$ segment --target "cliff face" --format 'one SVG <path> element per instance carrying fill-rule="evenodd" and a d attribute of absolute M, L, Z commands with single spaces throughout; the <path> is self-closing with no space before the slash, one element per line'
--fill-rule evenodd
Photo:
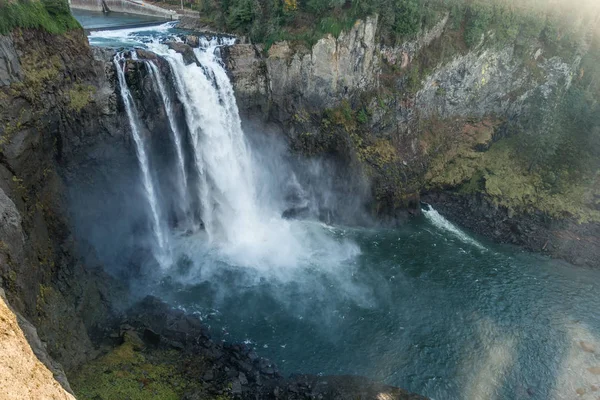
<path fill-rule="evenodd" d="M 54 35 L 37 30 L 16 30 L 9 36 L 0 36 L 0 159 L 0 285 L 5 288 L 7 297 L 16 310 L 37 326 L 40 338 L 47 346 L 48 352 L 69 371 L 97 354 L 89 335 L 117 311 L 112 306 L 120 295 L 119 285 L 106 276 L 98 264 L 85 265 L 75 254 L 75 246 L 85 245 L 76 241 L 69 226 L 68 199 L 65 183 L 74 166 L 67 161 L 78 163 L 85 157 L 81 151 L 87 143 L 105 138 L 118 122 L 116 117 L 111 124 L 106 116 L 110 111 L 110 85 L 102 63 L 95 62 L 82 31 L 76 30 L 63 35 Z"/>
<path fill-rule="evenodd" d="M 296 151 L 309 156 L 325 156 L 340 159 L 357 175 L 364 175 L 371 183 L 371 201 L 365 205 L 381 217 L 388 215 L 398 217 L 405 209 L 417 208 L 420 195 L 448 190 L 484 200 L 500 213 L 502 229 L 490 229 L 482 232 L 500 241 L 526 245 L 530 249 L 548 251 L 578 263 L 589 264 L 600 249 L 596 244 L 584 258 L 565 255 L 565 242 L 576 243 L 562 235 L 560 239 L 546 232 L 562 230 L 553 225 L 569 220 L 596 224 L 600 215 L 594 203 L 594 183 L 563 189 L 559 194 L 543 188 L 538 173 L 531 172 L 534 161 L 521 156 L 524 167 L 505 172 L 507 179 L 498 180 L 499 170 L 518 163 L 506 160 L 527 150 L 518 140 L 532 135 L 531 115 L 555 98 L 567 94 L 575 79 L 581 79 L 584 68 L 581 64 L 593 43 L 592 30 L 568 52 L 555 52 L 541 41 L 528 39 L 502 44 L 489 40 L 491 33 L 470 49 L 461 43 L 460 32 L 453 28 L 447 13 L 427 31 L 421 33 L 413 40 L 393 46 L 383 44 L 378 37 L 378 18 L 357 21 L 350 30 L 336 38 L 329 35 L 321 39 L 310 49 L 301 44 L 285 42 L 273 44 L 266 53 L 260 45 L 238 44 L 229 49 L 227 60 L 240 106 L 249 118 L 261 116 L 280 125 Z M 536 229 L 518 229 L 518 220 L 536 215 Z M 470 210 L 453 202 L 457 221 Z M 580 202 L 571 198 L 571 193 L 584 191 Z M 532 230 L 536 232 L 536 240 L 525 239 Z M 486 207 L 475 211 L 483 219 Z M 545 142 L 540 147 L 552 148 L 553 144 Z M 502 152 L 504 146 L 510 147 L 510 151 Z"/>
<path fill-rule="evenodd" d="M 285 41 L 273 44 L 264 57 L 262 47 L 249 44 L 237 44 L 229 50 L 228 62 L 242 108 L 268 107 L 268 116 L 286 124 L 291 123 L 294 116 L 305 111 L 318 112 L 335 107 L 343 101 L 357 102 L 359 97 L 388 89 L 404 100 L 393 105 L 396 119 L 403 122 L 400 134 L 406 134 L 417 115 L 429 117 L 434 115 L 438 118 L 473 117 L 516 115 L 535 89 L 542 88 L 550 91 L 561 86 L 567 86 L 578 70 L 581 56 L 564 60 L 558 57 L 544 58 L 542 44 L 530 43 L 517 54 L 514 46 L 496 47 L 480 47 L 462 53 L 458 51 L 434 62 L 429 71 L 419 76 L 413 88 L 408 87 L 403 71 L 409 71 L 414 61 L 426 51 L 436 52 L 448 23 L 447 14 L 430 30 L 422 33 L 415 40 L 393 47 L 379 44 L 377 33 L 378 17 L 359 20 L 349 32 L 342 32 L 337 39 L 329 35 L 321 39 L 310 49 L 301 44 L 293 44 Z M 535 63 L 535 69 L 527 68 L 526 63 Z M 390 134 L 395 126 L 380 133 Z"/>

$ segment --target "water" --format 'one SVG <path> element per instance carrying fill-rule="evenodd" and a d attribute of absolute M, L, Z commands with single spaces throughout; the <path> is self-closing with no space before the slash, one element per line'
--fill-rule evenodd
<path fill-rule="evenodd" d="M 179 130 L 172 107 L 172 102 L 166 88 L 166 84 L 162 75 L 155 64 L 151 62 L 147 62 L 152 77 L 158 87 L 169 123 L 171 136 L 175 145 L 178 169 L 177 184 L 179 191 L 179 203 L 185 216 L 185 222 L 187 227 L 193 227 L 195 224 L 192 218 L 193 214 L 190 209 L 191 203 L 188 194 L 188 179 L 185 164 L 184 151 L 182 145 L 182 135 Z"/>
<path fill-rule="evenodd" d="M 131 133 L 134 139 L 135 146 L 139 164 L 141 169 L 143 186 L 151 211 L 151 218 L 152 230 L 156 240 L 156 259 L 163 267 L 168 261 L 168 244 L 164 232 L 156 192 L 150 170 L 149 160 L 146 151 L 146 146 L 143 138 L 140 132 L 138 114 L 132 97 L 126 81 L 124 71 L 125 67 L 123 55 L 120 53 L 114 57 L 114 63 L 117 73 L 120 89 L 121 97 L 127 112 Z"/>
<path fill-rule="evenodd" d="M 122 13 L 117 13 L 113 12 L 109 13 L 73 9 L 72 13 L 84 29 L 104 29 L 151 23 L 159 23 L 164 22 L 164 19 L 155 17 Z"/>
<path fill-rule="evenodd" d="M 221 262 L 214 269 L 210 253 L 188 252 L 192 265 L 173 272 L 155 292 L 173 304 L 202 317 L 216 337 L 231 341 L 246 341 L 261 354 L 274 360 L 285 373 L 306 372 L 321 374 L 360 374 L 439 399 L 573 399 L 579 387 L 590 388 L 600 380 L 586 369 L 600 365 L 600 356 L 585 352 L 578 342 L 583 341 L 600 348 L 600 273 L 521 252 L 513 247 L 499 246 L 445 229 L 424 216 L 397 230 L 330 228 L 330 236 L 339 240 L 351 240 L 360 247 L 361 255 L 334 270 L 326 263 L 289 271 L 286 280 Z M 455 227 L 445 220 L 445 226 Z"/>
<path fill-rule="evenodd" d="M 174 262 L 161 271 L 160 281 L 147 290 L 202 318 L 217 338 L 245 342 L 276 362 L 284 373 L 359 374 L 438 399 L 596 399 L 591 387 L 600 381 L 589 369 L 600 365 L 600 271 L 583 269 L 520 251 L 513 247 L 495 245 L 455 226 L 432 208 L 397 230 L 336 227 L 313 221 L 288 221 L 280 218 L 285 206 L 278 173 L 296 186 L 301 186 L 273 146 L 251 144 L 241 126 L 232 88 L 218 55 L 223 42 L 207 40 L 194 52 L 200 65 L 185 65 L 181 56 L 156 41 L 172 27 L 151 32 L 124 31 L 99 34 L 95 38 L 134 42 L 152 49 L 170 64 L 173 85 L 184 108 L 191 149 L 193 170 L 185 172 L 199 177 L 199 188 L 188 187 L 188 195 L 200 198 L 205 229 L 189 234 L 173 231 L 166 234 Z M 143 155 L 138 149 L 141 167 L 151 165 L 152 154 Z M 127 91 L 122 91 L 130 115 L 136 116 Z M 162 224 L 160 209 L 148 216 Z M 268 169 L 262 159 L 271 159 L 276 167 Z M 577 397 L 578 388 L 585 388 L 585 395 Z M 137 130 L 133 121 L 131 128 L 135 139 Z M 584 351 L 592 345 L 597 353 Z"/>

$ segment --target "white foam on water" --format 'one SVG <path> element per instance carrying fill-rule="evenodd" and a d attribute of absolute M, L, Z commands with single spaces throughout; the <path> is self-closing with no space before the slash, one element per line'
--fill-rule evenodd
<path fill-rule="evenodd" d="M 429 206 L 429 210 L 423 209 L 422 211 L 426 218 L 435 226 L 439 229 L 446 231 L 450 233 L 459 239 L 464 242 L 472 245 L 482 250 L 486 250 L 486 248 L 477 241 L 469 236 L 459 228 L 453 224 L 445 218 L 436 210 L 433 207 Z"/>

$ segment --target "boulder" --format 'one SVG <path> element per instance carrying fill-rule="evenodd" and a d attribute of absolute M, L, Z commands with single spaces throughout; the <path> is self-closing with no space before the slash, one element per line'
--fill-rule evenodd
<path fill-rule="evenodd" d="M 194 63 L 198 64 L 196 57 L 192 48 L 187 44 L 179 42 L 167 42 L 166 45 L 171 49 L 178 53 L 182 54 L 185 64 L 188 65 Z"/>

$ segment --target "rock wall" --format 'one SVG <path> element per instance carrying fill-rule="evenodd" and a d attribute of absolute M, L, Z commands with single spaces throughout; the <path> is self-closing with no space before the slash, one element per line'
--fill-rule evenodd
<path fill-rule="evenodd" d="M 299 111 L 321 111 L 335 106 L 344 100 L 352 101 L 366 93 L 386 89 L 397 91 L 396 96 L 405 97 L 405 102 L 395 105 L 397 118 L 412 119 L 417 114 L 424 116 L 435 115 L 440 118 L 469 116 L 502 115 L 518 113 L 519 107 L 537 87 L 553 88 L 568 85 L 579 64 L 579 59 L 563 60 L 558 57 L 543 59 L 541 45 L 534 43 L 522 54 L 516 54 L 513 46 L 480 47 L 464 53 L 458 52 L 448 60 L 440 60 L 423 78 L 416 93 L 410 93 L 403 81 L 407 78 L 401 73 L 389 77 L 389 66 L 399 71 L 408 70 L 422 50 L 433 46 L 445 32 L 449 18 L 447 14 L 429 30 L 420 34 L 415 40 L 392 47 L 378 43 L 377 17 L 359 20 L 349 32 L 342 32 L 337 39 L 329 35 L 319 40 L 311 49 L 284 41 L 273 44 L 264 56 L 261 45 L 239 44 L 229 49 L 227 59 L 241 107 L 249 109 L 258 106 L 262 111 L 268 103 L 270 116 L 285 124 Z M 524 61 L 537 63 L 535 69 L 525 68 Z"/>
<path fill-rule="evenodd" d="M 111 108 L 111 86 L 102 63 L 95 62 L 82 31 L 74 31 L 64 35 L 52 35 L 41 31 L 23 30 L 0 38 L 5 48 L 12 49 L 11 69 L 11 83 L 0 85 L 0 213 L 2 221 L 0 229 L 0 283 L 14 308 L 37 327 L 40 339 L 46 344 L 49 354 L 69 371 L 98 354 L 91 338 L 119 310 L 114 306 L 124 298 L 121 286 L 105 274 L 99 264 L 85 262 L 76 255 L 75 248 L 86 246 L 74 237 L 71 232 L 66 181 L 76 170 L 76 164 L 88 156 L 84 150 L 88 143 L 119 136 L 119 119 L 115 112 L 109 119 L 106 114 Z"/>
<path fill-rule="evenodd" d="M 14 82 L 19 82 L 22 78 L 22 74 L 19 61 L 12 42 L 8 37 L 0 36 L 0 87 L 9 85 Z"/>
<path fill-rule="evenodd" d="M 341 33 L 338 38 L 328 35 L 320 40 L 310 49 L 301 45 L 295 46 L 286 41 L 273 44 L 269 50 L 267 57 L 261 57 L 262 49 L 251 44 L 241 44 L 234 46 L 229 50 L 228 65 L 234 79 L 236 92 L 242 108 L 257 106 L 264 110 L 267 103 L 271 106 L 270 112 L 279 120 L 283 121 L 290 118 L 298 111 L 305 109 L 316 111 L 324 109 L 344 99 L 359 93 L 376 89 L 379 84 L 380 63 L 376 48 L 377 17 L 369 17 L 364 21 L 358 20 L 350 31 Z"/>
<path fill-rule="evenodd" d="M 432 161 L 446 142 L 471 141 L 472 124 L 494 125 L 492 132 L 480 143 L 473 145 L 480 151 L 486 151 L 496 141 L 510 134 L 510 128 L 528 113 L 536 92 L 548 98 L 554 93 L 564 93 L 580 70 L 581 55 L 588 51 L 591 39 L 587 37 L 567 56 L 550 55 L 542 42 L 535 40 L 501 45 L 491 40 L 468 50 L 449 23 L 449 14 L 444 14 L 438 22 L 412 40 L 392 46 L 379 42 L 377 17 L 358 21 L 353 28 L 336 38 L 327 35 L 310 48 L 298 43 L 282 42 L 273 44 L 266 53 L 260 45 L 238 44 L 229 49 L 226 58 L 242 111 L 248 119 L 259 115 L 265 120 L 278 124 L 294 150 L 306 155 L 337 159 L 353 176 L 365 176 L 371 186 L 371 198 L 364 206 L 382 218 L 399 218 L 407 208 L 418 212 L 420 195 L 432 190 L 427 180 L 437 171 L 430 171 Z M 533 218 L 540 230 L 549 229 L 548 219 Z M 562 249 L 555 253 L 576 261 Z M 503 229 L 510 229 L 511 224 L 504 219 Z M 527 244 L 524 236 L 519 243 Z"/>

